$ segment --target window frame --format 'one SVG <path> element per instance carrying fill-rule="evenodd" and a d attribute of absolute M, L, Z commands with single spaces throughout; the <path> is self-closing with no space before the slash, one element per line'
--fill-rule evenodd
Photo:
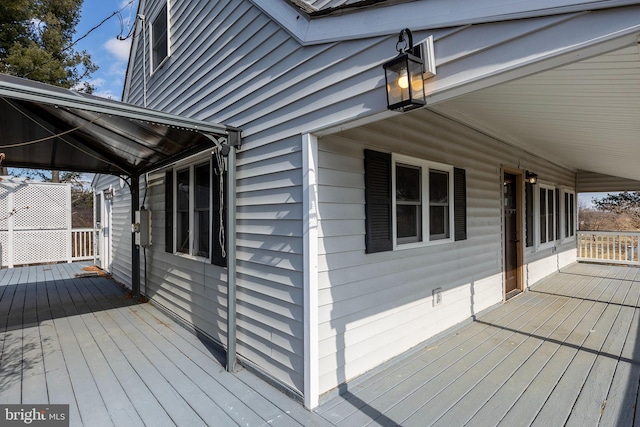
<path fill-rule="evenodd" d="M 391 171 L 392 219 L 391 223 L 392 233 L 393 250 L 401 250 L 448 243 L 455 241 L 454 182 L 454 167 L 451 165 L 429 161 L 394 153 L 391 154 Z M 406 165 L 410 167 L 420 168 L 421 201 L 421 219 L 420 223 L 421 233 L 421 237 L 417 239 L 412 237 L 413 241 L 398 239 L 397 232 L 397 208 L 398 204 L 396 191 L 397 187 L 396 170 L 398 165 Z M 429 176 L 431 171 L 447 173 L 447 182 L 448 186 L 447 193 L 448 217 L 447 225 L 448 237 L 440 238 L 432 238 L 430 231 L 430 213 L 431 203 L 429 191 Z"/>
<path fill-rule="evenodd" d="M 212 220 L 211 216 L 214 208 L 213 179 L 214 174 L 211 156 L 207 151 L 207 153 L 176 164 L 171 167 L 173 178 L 173 207 L 172 212 L 173 218 L 173 247 L 171 253 L 177 256 L 210 262 L 212 258 L 212 250 L 211 246 L 212 238 Z M 201 210 L 196 208 L 196 169 L 208 164 L 209 174 L 209 180 L 208 184 L 209 190 L 208 211 L 209 215 L 207 223 L 208 225 L 208 254 L 205 256 L 197 254 L 199 251 L 197 231 L 197 217 Z M 178 174 L 188 171 L 189 177 L 189 185 L 188 206 L 187 215 L 189 222 L 187 230 L 189 238 L 188 247 L 188 251 L 181 251 L 178 239 L 178 230 L 181 225 L 179 213 L 182 209 L 178 205 L 178 184 L 179 186 Z"/>
<path fill-rule="evenodd" d="M 532 186 L 534 197 L 533 215 L 534 235 L 534 250 L 542 250 L 556 246 L 556 245 L 575 240 L 577 233 L 577 198 L 575 190 L 561 185 L 557 186 L 542 182 L 540 182 Z M 553 217 L 553 224 L 554 240 L 541 241 L 541 215 L 540 211 L 542 202 L 540 197 L 542 188 L 547 196 L 546 204 L 547 208 L 547 221 L 546 226 L 547 238 L 549 231 L 549 217 Z M 553 196 L 554 212 L 550 215 L 548 208 L 548 190 L 554 190 Z M 567 235 L 567 215 L 571 215 L 573 226 L 571 234 Z M 567 194 L 573 199 L 573 212 L 568 212 L 571 206 L 567 206 Z"/>
<path fill-rule="evenodd" d="M 169 0 L 167 0 L 161 8 L 153 16 L 148 25 L 149 41 L 150 76 L 152 75 L 161 68 L 171 55 L 170 18 L 170 7 Z M 157 44 L 154 40 L 154 28 L 157 21 L 164 12 L 166 22 L 166 27 L 164 32 L 166 47 L 166 54 L 156 65 L 155 48 Z"/>
<path fill-rule="evenodd" d="M 562 206 L 561 221 L 561 241 L 563 242 L 575 240 L 577 233 L 577 196 L 575 190 L 567 188 L 561 188 L 561 202 Z M 567 232 L 567 220 L 571 215 L 571 221 L 573 226 L 568 235 Z M 567 205 L 567 195 L 573 200 L 572 210 Z"/>
<path fill-rule="evenodd" d="M 557 232 L 556 222 L 557 218 L 556 213 L 558 208 L 556 205 L 556 192 L 559 190 L 552 184 L 539 183 L 536 185 L 535 196 L 535 208 L 534 212 L 535 218 L 535 240 L 537 249 L 542 249 L 554 247 L 559 238 Z M 545 206 L 546 216 L 545 227 L 546 241 L 542 243 L 541 232 L 541 203 L 541 190 L 545 190 Z M 554 208 L 553 212 L 549 212 L 549 191 L 553 191 L 553 196 L 550 198 Z M 549 239 L 550 230 L 553 234 L 553 239 Z"/>

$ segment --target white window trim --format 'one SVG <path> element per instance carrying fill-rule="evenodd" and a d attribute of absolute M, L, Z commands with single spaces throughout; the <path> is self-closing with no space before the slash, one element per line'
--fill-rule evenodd
<path fill-rule="evenodd" d="M 195 156 L 177 163 L 171 167 L 173 175 L 173 213 L 174 217 L 173 232 L 173 254 L 176 256 L 199 261 L 211 262 L 212 248 L 210 247 L 208 257 L 194 255 L 195 249 L 195 238 L 194 234 L 195 226 L 195 167 L 208 162 L 209 166 L 210 185 L 209 210 L 210 214 L 209 237 L 209 245 L 211 246 L 212 237 L 211 216 L 213 212 L 213 202 L 214 202 L 212 181 L 213 175 L 213 165 L 211 159 L 211 153 L 209 152 Z M 185 253 L 177 251 L 178 245 L 177 233 L 178 227 L 178 210 L 177 172 L 189 168 L 189 253 Z"/>
<path fill-rule="evenodd" d="M 152 17 L 148 22 L 149 41 L 149 45 L 150 75 L 153 75 L 158 70 L 167 62 L 171 55 L 171 27 L 170 23 L 171 13 L 170 0 L 166 0 L 166 1 Z M 160 14 L 160 12 L 166 3 L 167 34 L 167 54 L 165 58 L 155 67 L 153 65 L 154 61 L 153 54 L 154 56 L 153 41 L 153 24 Z"/>
<path fill-rule="evenodd" d="M 392 224 L 393 250 L 400 250 L 411 249 L 450 243 L 454 241 L 455 234 L 454 223 L 454 167 L 450 165 L 419 159 L 413 157 L 392 153 Z M 421 196 L 422 204 L 422 241 L 411 243 L 398 243 L 397 238 L 396 195 L 396 165 L 399 163 L 421 168 L 421 180 L 422 192 Z M 429 223 L 429 212 L 430 214 L 428 193 L 429 185 L 429 169 L 443 171 L 448 173 L 449 201 L 449 237 L 444 239 L 430 240 Z"/>

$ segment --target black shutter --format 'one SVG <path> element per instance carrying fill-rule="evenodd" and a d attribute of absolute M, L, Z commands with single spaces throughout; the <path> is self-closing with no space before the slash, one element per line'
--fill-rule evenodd
<path fill-rule="evenodd" d="M 534 185 L 526 181 L 525 188 L 525 218 L 526 240 L 526 247 L 532 247 L 534 244 L 534 234 L 533 230 L 534 216 Z"/>
<path fill-rule="evenodd" d="M 170 170 L 165 173 L 165 251 L 168 253 L 174 253 L 173 240 L 173 170 Z"/>
<path fill-rule="evenodd" d="M 365 246 L 365 253 L 372 253 L 393 250 L 392 233 L 392 195 L 391 172 L 391 154 L 368 150 L 364 150 L 365 168 L 365 225 L 366 229 Z"/>
<path fill-rule="evenodd" d="M 454 231 L 455 241 L 463 240 L 467 240 L 467 222 L 466 189 L 466 172 L 464 169 L 454 168 Z"/>
<path fill-rule="evenodd" d="M 555 232 L 555 237 L 556 241 L 561 239 L 561 234 L 560 236 L 561 231 L 560 224 L 561 215 L 560 204 L 560 191 L 559 189 L 555 189 L 555 228 L 556 234 Z"/>
<path fill-rule="evenodd" d="M 211 215 L 212 222 L 211 227 L 211 263 L 220 266 L 227 267 L 227 261 L 226 253 L 228 246 L 227 244 L 228 238 L 226 231 L 227 227 L 227 205 L 228 197 L 225 184 L 223 190 L 224 192 L 222 201 L 223 205 L 222 219 L 223 223 L 224 251 L 220 241 L 220 201 L 220 170 L 217 163 L 216 155 L 212 155 L 213 172 L 211 190 L 212 188 L 213 211 Z M 224 170 L 223 180 L 226 185 L 227 174 Z"/>

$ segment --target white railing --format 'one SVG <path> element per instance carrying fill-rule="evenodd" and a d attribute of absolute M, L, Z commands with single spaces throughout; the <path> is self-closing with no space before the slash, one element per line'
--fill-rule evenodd
<path fill-rule="evenodd" d="M 640 244 L 640 232 L 629 232 L 615 231 L 611 232 L 599 231 L 577 231 L 577 261 L 583 261 L 600 262 L 605 263 L 631 265 L 640 265 L 639 258 Z"/>
<path fill-rule="evenodd" d="M 95 230 L 92 228 L 80 228 L 71 230 L 71 261 L 89 260 L 93 260 L 94 256 L 94 244 Z"/>

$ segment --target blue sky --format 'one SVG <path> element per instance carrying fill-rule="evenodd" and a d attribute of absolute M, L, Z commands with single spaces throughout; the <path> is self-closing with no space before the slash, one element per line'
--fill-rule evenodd
<path fill-rule="evenodd" d="M 120 100 L 125 76 L 131 42 L 131 38 L 125 41 L 118 40 L 117 36 L 121 34 L 126 35 L 134 23 L 137 7 L 137 0 L 117 0 L 113 1 L 97 0 L 84 0 L 81 12 L 81 18 L 76 30 L 75 41 L 116 11 L 123 9 L 120 14 L 112 17 L 98 28 L 93 31 L 85 38 L 78 42 L 76 49 L 80 51 L 85 50 L 91 55 L 93 62 L 100 67 L 89 80 L 95 87 L 95 95 Z"/>

